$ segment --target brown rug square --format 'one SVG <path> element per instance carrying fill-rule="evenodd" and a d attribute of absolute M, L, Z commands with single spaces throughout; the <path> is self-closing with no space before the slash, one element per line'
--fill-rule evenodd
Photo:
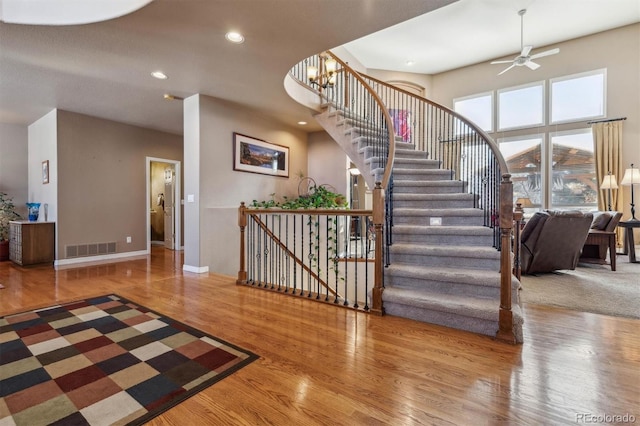
<path fill-rule="evenodd" d="M 257 355 L 116 295 L 108 295 L 8 316 L 0 317 L 0 424 L 14 425 L 140 425 L 255 360 Z"/>

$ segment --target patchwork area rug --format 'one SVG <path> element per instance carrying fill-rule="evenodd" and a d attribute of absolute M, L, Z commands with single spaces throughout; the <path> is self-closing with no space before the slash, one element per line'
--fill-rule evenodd
<path fill-rule="evenodd" d="M 257 359 L 257 355 L 146 308 L 116 295 L 109 295 L 8 316 L 0 318 L 0 425 L 137 425 L 145 422 Z"/>

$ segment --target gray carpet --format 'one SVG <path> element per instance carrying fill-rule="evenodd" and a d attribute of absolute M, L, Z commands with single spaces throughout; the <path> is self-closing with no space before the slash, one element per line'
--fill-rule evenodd
<path fill-rule="evenodd" d="M 614 273 L 608 265 L 579 264 L 576 270 L 562 270 L 551 273 L 531 275 L 523 275 L 521 281 L 522 287 L 520 291 L 521 301 L 526 304 L 548 305 L 586 312 L 633 318 L 640 318 L 640 263 L 630 263 L 627 255 L 617 255 L 617 269 Z M 640 253 L 637 247 L 636 254 Z"/>

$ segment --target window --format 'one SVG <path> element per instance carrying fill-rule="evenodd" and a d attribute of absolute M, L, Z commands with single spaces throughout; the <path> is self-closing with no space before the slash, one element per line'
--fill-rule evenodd
<path fill-rule="evenodd" d="M 600 70 L 556 78 L 550 80 L 551 96 L 551 122 L 556 123 L 583 120 L 587 119 L 604 117 L 606 113 L 605 109 L 606 91 L 606 70 Z"/>
<path fill-rule="evenodd" d="M 501 152 L 507 163 L 507 165 L 512 177 L 514 204 L 518 199 L 527 200 L 523 203 L 529 208 L 539 209 L 543 204 L 543 193 L 544 184 L 542 164 L 544 156 L 542 151 L 543 149 L 544 135 L 540 134 L 527 136 L 501 139 L 498 141 Z"/>
<path fill-rule="evenodd" d="M 544 124 L 544 82 L 537 82 L 528 85 L 498 90 L 498 129 L 503 130 L 539 126 Z"/>
<path fill-rule="evenodd" d="M 487 132 L 493 132 L 493 92 L 475 95 L 462 98 L 458 98 L 453 100 L 454 111 L 462 115 L 467 118 L 475 124 L 481 129 Z"/>
<path fill-rule="evenodd" d="M 552 156 L 551 171 L 552 175 L 550 188 L 551 196 L 551 204 L 553 208 L 574 209 L 588 211 L 597 208 L 597 201 L 598 193 L 595 166 L 593 140 L 590 128 L 551 134 Z"/>

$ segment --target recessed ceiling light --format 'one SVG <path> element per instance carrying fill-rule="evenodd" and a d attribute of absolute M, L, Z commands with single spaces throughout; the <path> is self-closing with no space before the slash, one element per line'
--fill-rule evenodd
<path fill-rule="evenodd" d="M 166 92 L 163 96 L 165 100 L 183 100 L 184 98 L 167 93 Z"/>
<path fill-rule="evenodd" d="M 299 121 L 298 124 L 301 125 L 305 125 L 308 123 L 305 121 Z"/>
<path fill-rule="evenodd" d="M 411 60 L 407 60 L 406 63 L 407 66 L 411 66 L 415 64 L 415 61 Z"/>
<path fill-rule="evenodd" d="M 226 33 L 225 37 L 228 41 L 239 44 L 244 42 L 245 39 L 243 35 L 237 32 L 229 32 L 227 33 Z"/>
<path fill-rule="evenodd" d="M 150 74 L 155 78 L 159 79 L 164 80 L 168 78 L 166 74 L 165 74 L 161 71 L 155 71 Z"/>

